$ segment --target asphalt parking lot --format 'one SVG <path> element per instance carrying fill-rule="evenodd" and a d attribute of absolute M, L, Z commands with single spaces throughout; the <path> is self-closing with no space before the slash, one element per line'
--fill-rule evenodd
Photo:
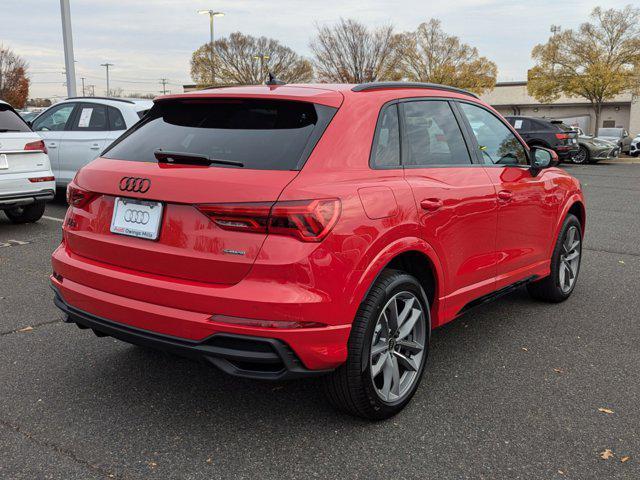
<path fill-rule="evenodd" d="M 435 331 L 426 376 L 412 403 L 399 416 L 382 423 L 369 423 L 334 412 L 325 402 L 317 380 L 272 384 L 230 378 L 208 366 L 135 347 L 63 323 L 48 288 L 49 256 L 59 241 L 65 206 L 59 201 L 48 206 L 45 219 L 34 225 L 14 226 L 0 218 L 0 479 L 117 479 L 292 478 L 571 479 L 638 479 L 640 474 L 640 164 L 613 164 L 565 167 L 582 181 L 588 204 L 587 233 L 580 279 L 572 297 L 560 306 L 535 303 L 519 290 Z"/>

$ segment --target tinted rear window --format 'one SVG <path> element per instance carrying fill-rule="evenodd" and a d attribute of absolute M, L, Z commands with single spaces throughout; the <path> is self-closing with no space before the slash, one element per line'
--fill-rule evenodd
<path fill-rule="evenodd" d="M 244 99 L 224 99 L 202 100 L 186 99 L 160 102 L 154 106 L 140 123 L 111 147 L 103 156 L 107 158 L 149 162 L 157 162 L 153 152 L 159 149 L 166 151 L 205 155 L 212 159 L 240 162 L 251 169 L 286 170 L 300 169 L 337 109 L 305 102 Z"/>
<path fill-rule="evenodd" d="M 18 114 L 13 111 L 9 106 L 0 103 L 0 132 L 30 132 L 31 130 L 25 122 L 20 118 Z"/>

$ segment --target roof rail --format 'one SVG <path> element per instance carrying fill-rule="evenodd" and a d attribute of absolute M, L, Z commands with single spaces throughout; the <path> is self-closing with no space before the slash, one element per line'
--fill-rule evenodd
<path fill-rule="evenodd" d="M 119 98 L 110 97 L 92 96 L 76 96 L 74 97 L 68 97 L 67 100 L 71 100 L 71 99 L 75 100 L 80 99 L 89 99 L 109 100 L 122 102 L 126 103 L 135 104 L 135 102 L 131 100 Z"/>
<path fill-rule="evenodd" d="M 352 91 L 357 92 L 381 89 L 402 88 L 428 89 L 448 91 L 469 95 L 475 98 L 480 98 L 475 94 L 463 89 L 434 83 L 412 82 L 401 82 L 392 81 L 388 82 L 371 82 L 358 84 L 351 89 Z"/>

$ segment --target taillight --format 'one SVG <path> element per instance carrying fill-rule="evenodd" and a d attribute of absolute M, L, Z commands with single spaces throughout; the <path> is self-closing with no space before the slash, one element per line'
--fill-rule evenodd
<path fill-rule="evenodd" d="M 82 189 L 72 182 L 67 185 L 66 195 L 67 203 L 71 206 L 78 207 L 80 208 L 86 205 L 95 195 L 95 193 Z"/>
<path fill-rule="evenodd" d="M 26 144 L 24 148 L 25 151 L 41 151 L 47 154 L 47 150 L 45 144 L 43 140 L 41 140 L 32 142 Z"/>
<path fill-rule="evenodd" d="M 569 139 L 570 137 L 570 135 L 566 133 L 556 133 L 555 135 L 557 139 Z"/>
<path fill-rule="evenodd" d="M 53 176 L 46 176 L 44 177 L 35 177 L 29 178 L 29 180 L 31 183 L 50 182 L 55 180 L 55 177 Z"/>
<path fill-rule="evenodd" d="M 339 199 L 319 199 L 313 200 L 270 202 L 215 204 L 198 205 L 197 208 L 206 215 L 218 226 L 226 230 L 266 233 L 292 236 L 302 241 L 311 242 L 318 242 L 324 239 L 335 225 L 340 215 L 341 205 Z"/>
<path fill-rule="evenodd" d="M 250 327 L 267 328 L 289 329 L 310 328 L 319 328 L 326 327 L 326 324 L 317 322 L 297 321 L 273 320 L 265 320 L 234 317 L 223 315 L 212 315 L 209 320 L 216 322 Z"/>

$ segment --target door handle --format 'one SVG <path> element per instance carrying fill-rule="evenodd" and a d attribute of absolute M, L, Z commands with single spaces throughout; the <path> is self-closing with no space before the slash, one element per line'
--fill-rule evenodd
<path fill-rule="evenodd" d="M 57 148 L 57 143 L 53 142 L 50 142 L 46 143 L 47 148 Z"/>
<path fill-rule="evenodd" d="M 443 206 L 443 202 L 441 199 L 433 198 L 429 198 L 427 199 L 423 199 L 420 203 L 421 208 L 424 210 L 429 211 L 433 211 L 437 210 Z"/>
<path fill-rule="evenodd" d="M 94 144 L 89 148 L 93 150 L 98 150 L 100 148 L 99 144 Z"/>
<path fill-rule="evenodd" d="M 497 193 L 499 199 L 505 201 L 510 201 L 513 197 L 513 193 L 510 191 L 506 190 L 502 190 Z"/>

